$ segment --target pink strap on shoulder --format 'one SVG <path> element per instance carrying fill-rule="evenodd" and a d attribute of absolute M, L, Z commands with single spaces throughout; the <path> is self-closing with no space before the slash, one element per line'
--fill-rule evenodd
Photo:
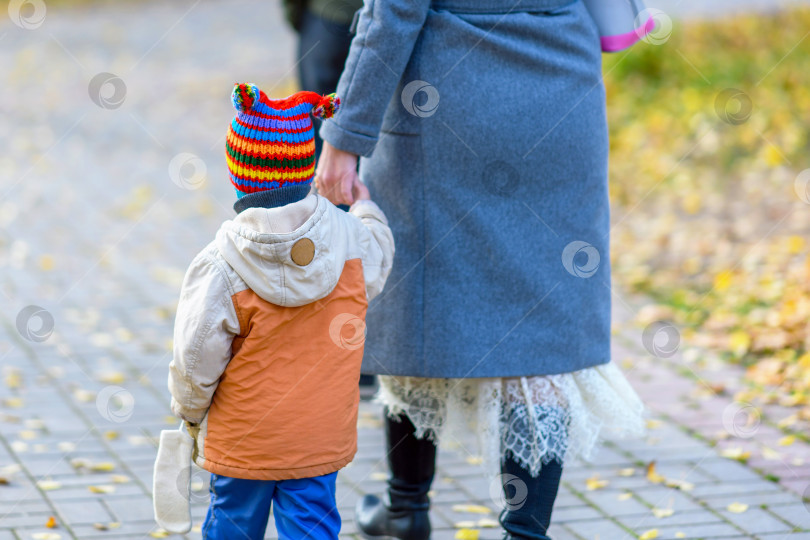
<path fill-rule="evenodd" d="M 616 52 L 628 48 L 636 43 L 651 32 L 655 26 L 655 20 L 651 15 L 644 25 L 632 31 L 623 34 L 608 36 L 604 36 L 600 37 L 601 43 L 602 52 Z"/>

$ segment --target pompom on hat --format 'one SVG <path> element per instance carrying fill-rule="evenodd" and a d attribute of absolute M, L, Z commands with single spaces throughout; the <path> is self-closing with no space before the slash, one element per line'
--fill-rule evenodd
<path fill-rule="evenodd" d="M 231 97 L 233 105 L 237 112 L 228 130 L 226 145 L 226 156 L 231 183 L 236 190 L 238 199 L 233 208 L 238 212 L 250 207 L 258 206 L 267 207 L 279 206 L 303 199 L 309 192 L 315 169 L 315 146 L 312 116 L 324 119 L 330 118 L 338 112 L 341 100 L 334 94 L 323 96 L 313 92 L 303 91 L 282 99 L 271 99 L 255 85 L 250 83 L 235 84 Z"/>

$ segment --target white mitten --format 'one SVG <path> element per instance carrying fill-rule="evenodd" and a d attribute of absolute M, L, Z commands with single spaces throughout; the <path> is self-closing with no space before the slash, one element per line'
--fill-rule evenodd
<path fill-rule="evenodd" d="M 161 431 L 157 458 L 155 463 L 153 483 L 153 498 L 155 518 L 158 525 L 170 533 L 182 534 L 188 532 L 191 528 L 190 495 L 190 482 L 193 441 L 182 421 L 179 430 L 165 430 Z"/>

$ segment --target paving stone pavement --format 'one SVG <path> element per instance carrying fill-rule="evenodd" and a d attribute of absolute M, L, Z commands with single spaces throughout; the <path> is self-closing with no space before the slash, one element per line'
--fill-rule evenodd
<path fill-rule="evenodd" d="M 129 3 L 67 9 L 50 6 L 43 19 L 29 9 L 17 23 L 0 18 L 0 60 L 5 80 L 0 91 L 0 295 L 0 505 L 0 540 L 39 538 L 46 532 L 65 538 L 146 538 L 155 533 L 150 497 L 156 437 L 177 423 L 170 415 L 166 380 L 173 313 L 184 268 L 231 213 L 232 194 L 221 149 L 232 110 L 228 97 L 233 81 L 251 80 L 279 96 L 290 92 L 294 41 L 274 2 L 176 0 L 171 3 Z M 652 421 L 646 439 L 606 443 L 592 464 L 571 464 L 565 471 L 551 534 L 554 539 L 634 539 L 655 528 L 661 538 L 810 538 L 810 512 L 802 499 L 810 481 L 810 452 L 803 442 L 780 446 L 787 431 L 778 425 L 791 411 L 774 406 L 760 411 L 732 399 L 740 381 L 736 369 L 692 353 L 659 359 L 642 348 L 641 329 L 632 323 L 644 301 L 617 295 L 615 357 L 650 407 Z M 432 492 L 435 539 L 455 538 L 457 522 L 496 519 L 498 510 L 471 436 L 440 452 L 439 473 Z M 357 459 L 339 474 L 338 497 L 345 538 L 357 538 L 352 509 L 359 496 L 383 491 L 385 470 L 379 405 L 362 403 Z M 205 473 L 194 471 L 193 514 L 198 526 L 206 509 Z M 666 482 L 651 483 L 644 470 L 652 460 Z M 489 513 L 458 512 L 459 503 L 488 506 Z M 500 538 L 498 529 L 478 527 L 481 539 Z M 750 451 L 747 463 L 719 455 L 736 455 Z M 608 483 L 591 491 L 595 477 Z M 58 528 L 44 527 L 52 515 Z M 198 527 L 186 538 L 200 538 Z"/>

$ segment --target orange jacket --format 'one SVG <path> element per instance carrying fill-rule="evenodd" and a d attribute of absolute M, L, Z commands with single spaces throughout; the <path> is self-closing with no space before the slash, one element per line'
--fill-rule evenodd
<path fill-rule="evenodd" d="M 318 195 L 310 195 L 304 200 L 274 209 L 250 208 L 223 224 L 214 241 L 193 260 L 184 280 L 175 324 L 174 351 L 169 378 L 173 412 L 194 425 L 190 430 L 195 439 L 195 463 L 213 473 L 244 479 L 278 480 L 318 476 L 337 471 L 351 461 L 355 453 L 359 378 L 365 332 L 365 316 L 368 300 L 380 292 L 391 269 L 394 252 L 393 240 L 383 212 L 371 201 L 358 201 L 346 214 Z"/>

